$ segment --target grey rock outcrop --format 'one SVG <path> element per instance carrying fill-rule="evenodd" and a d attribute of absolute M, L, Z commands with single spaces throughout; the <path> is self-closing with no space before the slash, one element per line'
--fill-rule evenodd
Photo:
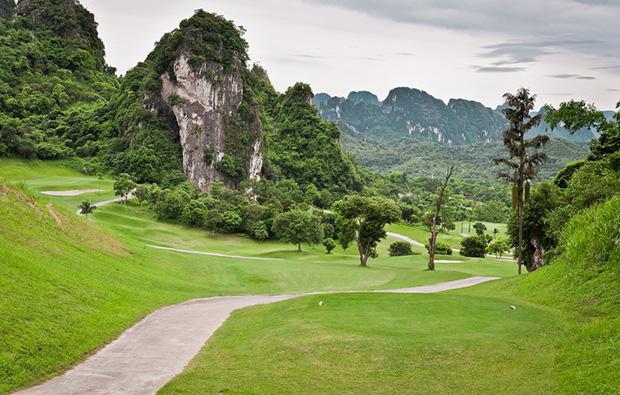
<path fill-rule="evenodd" d="M 221 64 L 213 62 L 205 63 L 197 69 L 192 69 L 187 55 L 181 55 L 174 64 L 174 78 L 165 72 L 161 77 L 162 85 L 161 97 L 172 108 L 178 124 L 183 160 L 183 169 L 188 178 L 203 191 L 209 191 L 214 181 L 221 181 L 230 187 L 235 187 L 235 181 L 218 171 L 217 163 L 222 160 L 224 156 L 233 154 L 226 145 L 227 138 L 231 138 L 230 134 L 235 132 L 231 120 L 237 113 L 244 97 L 244 82 L 240 72 L 241 66 L 226 71 Z M 253 140 L 249 146 L 241 147 L 241 152 L 234 152 L 235 157 L 243 163 L 248 179 L 259 182 L 263 163 L 263 137 L 258 105 L 254 103 L 252 110 L 255 114 L 243 132 L 251 135 Z"/>

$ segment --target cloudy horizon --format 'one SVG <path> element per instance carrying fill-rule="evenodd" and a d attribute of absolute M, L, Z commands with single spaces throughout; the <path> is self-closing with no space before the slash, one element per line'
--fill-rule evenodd
<path fill-rule="evenodd" d="M 512 4 L 496 0 L 441 0 L 437 1 L 377 0 L 266 0 L 259 3 L 248 0 L 182 0 L 173 4 L 163 0 L 105 0 L 81 0 L 98 20 L 100 34 L 106 46 L 107 62 L 123 73 L 144 59 L 159 38 L 199 8 L 218 13 L 245 27 L 251 60 L 266 68 L 275 87 L 281 92 L 298 81 L 308 82 L 316 93 L 324 92 L 337 96 L 346 96 L 350 91 L 367 90 L 384 99 L 392 88 L 403 86 L 421 89 L 446 102 L 451 98 L 463 98 L 479 101 L 492 108 L 501 103 L 502 94 L 525 85 L 539 96 L 538 106 L 547 103 L 555 104 L 572 98 L 594 103 L 603 110 L 613 109 L 620 98 L 620 2 L 612 0 L 549 0 L 543 3 L 527 0 Z"/>

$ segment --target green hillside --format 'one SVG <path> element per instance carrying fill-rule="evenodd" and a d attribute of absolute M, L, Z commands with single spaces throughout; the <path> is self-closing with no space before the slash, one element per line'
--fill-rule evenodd
<path fill-rule="evenodd" d="M 549 266 L 527 276 L 494 282 L 463 290 L 451 291 L 443 295 L 385 295 L 367 294 L 318 296 L 252 308 L 235 313 L 184 372 L 163 389 L 161 393 L 219 393 L 224 392 L 297 393 L 311 385 L 321 393 L 474 393 L 529 394 L 548 393 L 611 394 L 620 392 L 620 366 L 618 342 L 620 337 L 620 198 L 593 208 L 573 219 L 565 231 L 562 242 L 565 251 Z"/>

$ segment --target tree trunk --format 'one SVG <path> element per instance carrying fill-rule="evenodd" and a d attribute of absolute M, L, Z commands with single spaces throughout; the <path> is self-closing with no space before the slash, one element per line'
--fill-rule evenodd
<path fill-rule="evenodd" d="M 517 262 L 518 268 L 518 275 L 522 274 L 523 256 L 523 203 L 522 199 L 523 189 L 522 183 L 523 182 L 519 181 L 517 187 L 517 205 L 518 227 L 518 247 L 517 245 L 518 258 Z"/>
<path fill-rule="evenodd" d="M 301 243 L 297 243 L 298 249 L 297 251 L 299 252 L 303 251 L 301 249 Z"/>
<path fill-rule="evenodd" d="M 364 249 L 360 241 L 356 239 L 357 248 L 358 246 L 358 251 L 360 258 L 360 264 L 362 267 L 366 267 L 369 256 L 369 255 Z"/>
<path fill-rule="evenodd" d="M 429 240 L 429 255 L 428 270 L 430 271 L 434 271 L 435 269 L 435 264 L 434 260 L 435 258 L 436 244 L 437 234 L 436 227 L 434 226 L 431 234 L 431 238 Z"/>
<path fill-rule="evenodd" d="M 431 231 L 431 237 L 429 241 L 429 252 L 428 271 L 435 271 L 435 261 L 434 263 L 436 249 L 437 231 L 437 221 L 439 217 L 441 210 L 443 202 L 445 191 L 448 185 L 449 181 L 454 169 L 454 165 L 451 165 L 448 170 L 447 174 L 443 182 L 440 187 L 439 194 L 436 203 L 432 226 Z"/>
<path fill-rule="evenodd" d="M 367 267 L 367 262 L 369 258 L 369 256 L 364 254 L 363 253 L 360 257 L 360 265 L 363 267 Z"/>

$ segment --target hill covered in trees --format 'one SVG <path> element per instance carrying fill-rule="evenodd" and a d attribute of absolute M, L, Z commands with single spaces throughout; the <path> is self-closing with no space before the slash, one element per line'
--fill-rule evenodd
<path fill-rule="evenodd" d="M 421 142 L 436 142 L 449 145 L 468 145 L 480 142 L 492 142 L 501 140 L 502 132 L 508 125 L 499 105 L 496 109 L 489 108 L 478 102 L 464 99 L 450 99 L 447 104 L 424 91 L 413 88 L 400 87 L 391 90 L 385 100 L 381 101 L 373 93 L 365 91 L 353 91 L 346 98 L 333 97 L 325 93 L 317 94 L 313 103 L 323 118 L 336 122 L 345 131 L 352 135 L 362 138 L 372 137 L 379 141 L 388 141 L 403 139 Z M 596 132 L 588 128 L 583 128 L 573 134 L 560 125 L 551 132 L 547 124 L 543 123 L 532 130 L 533 134 L 547 133 L 552 137 L 560 138 L 577 143 L 586 143 L 596 138 Z M 538 112 L 546 112 L 544 105 Z"/>
<path fill-rule="evenodd" d="M 263 179 L 273 182 L 290 179 L 301 185 L 344 192 L 360 188 L 354 165 L 342 151 L 339 142 L 340 132 L 334 125 L 319 118 L 311 104 L 312 92 L 307 85 L 299 84 L 282 94 L 276 92 L 262 68 L 248 66 L 247 43 L 243 37 L 244 30 L 221 16 L 199 10 L 172 32 L 164 34 L 147 58 L 121 78 L 115 77 L 113 69 L 104 63 L 104 45 L 98 37 L 95 17 L 76 1 L 52 0 L 20 0 L 16 6 L 10 1 L 2 3 L 0 25 L 0 155 L 14 155 L 26 158 L 56 159 L 78 155 L 86 160 L 85 169 L 94 172 L 110 170 L 116 174 L 127 173 L 136 181 L 172 186 L 188 179 L 204 191 L 210 190 L 215 181 L 232 188 L 247 188 Z"/>

